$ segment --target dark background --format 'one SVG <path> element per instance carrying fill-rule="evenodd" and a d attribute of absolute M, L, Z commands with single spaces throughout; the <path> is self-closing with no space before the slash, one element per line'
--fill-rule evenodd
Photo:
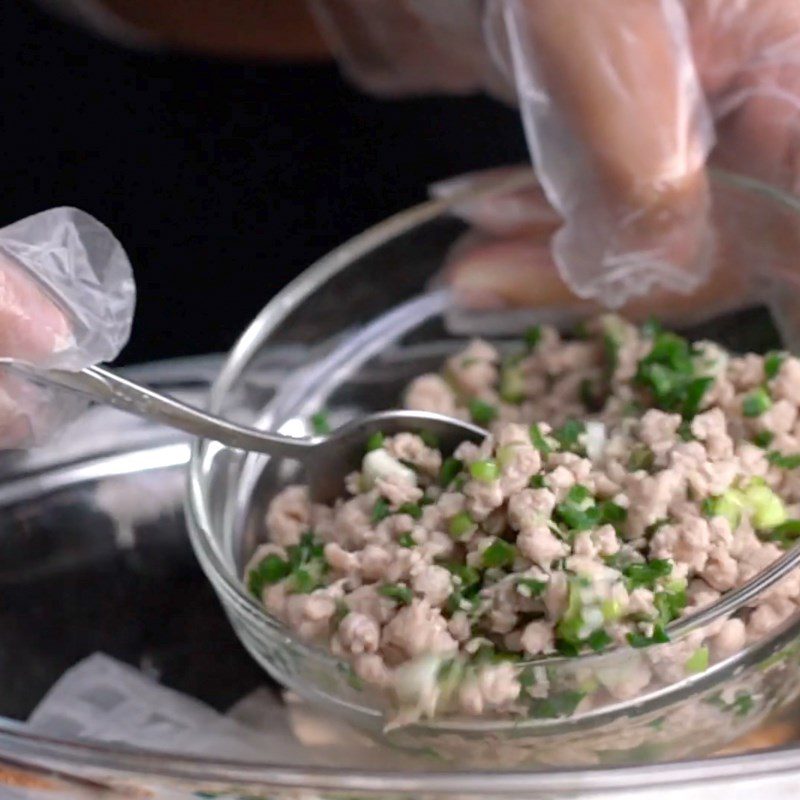
<path fill-rule="evenodd" d="M 463 171 L 525 159 L 524 139 L 514 112 L 484 98 L 431 98 L 393 102 L 370 99 L 346 85 L 333 65 L 284 65 L 207 60 L 193 57 L 127 51 L 50 17 L 24 0 L 0 0 L 0 150 L 0 226 L 51 206 L 73 205 L 90 212 L 111 227 L 128 251 L 135 268 L 139 299 L 133 337 L 121 360 L 131 362 L 229 349 L 240 331 L 279 288 L 327 250 L 385 216 L 424 198 L 427 182 Z"/>

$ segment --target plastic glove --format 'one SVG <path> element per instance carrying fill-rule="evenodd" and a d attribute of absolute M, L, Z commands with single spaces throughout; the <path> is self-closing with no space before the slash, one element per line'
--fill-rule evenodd
<path fill-rule="evenodd" d="M 17 360 L 40 367 L 74 370 L 115 358 L 128 340 L 136 300 L 131 267 L 126 254 L 111 232 L 94 218 L 74 208 L 56 208 L 24 219 L 0 230 L 0 361 L 10 364 Z M 0 372 L 0 448 L 27 446 L 38 442 L 81 410 L 84 402 L 76 396 L 27 381 L 7 367 Z"/>
<path fill-rule="evenodd" d="M 714 142 L 713 121 L 720 140 L 713 161 L 794 190 L 797 186 L 798 127 L 796 118 L 800 93 L 800 9 L 794 0 L 491 0 L 483 4 L 459 0 L 315 0 L 318 16 L 325 20 L 332 42 L 351 75 L 369 88 L 398 93 L 436 89 L 493 90 L 499 67 L 516 89 L 536 169 L 547 199 L 562 219 L 553 229 L 553 254 L 563 280 L 582 298 L 597 298 L 614 307 L 657 286 L 679 293 L 693 292 L 719 261 L 711 218 L 705 160 Z M 412 49 L 408 43 L 415 27 L 437 45 Z M 517 269 L 519 282 L 510 296 L 530 295 L 522 269 Z M 540 231 L 535 249 L 528 255 L 545 258 Z M 388 5 L 393 8 L 394 23 L 381 25 Z M 536 192 L 533 215 L 541 215 L 542 195 Z"/>

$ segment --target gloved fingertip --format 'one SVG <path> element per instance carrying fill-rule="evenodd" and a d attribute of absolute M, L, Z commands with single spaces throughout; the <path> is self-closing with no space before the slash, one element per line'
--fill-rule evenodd
<path fill-rule="evenodd" d="M 0 252 L 0 352 L 6 357 L 37 363 L 70 346 L 73 340 L 70 324 L 66 315 L 41 287 L 10 258 Z"/>
<path fill-rule="evenodd" d="M 540 241 L 520 237 L 473 242 L 455 251 L 446 269 L 445 280 L 456 292 L 460 298 L 474 303 L 476 298 L 483 298 L 482 306 L 500 304 L 511 307 L 576 306 L 581 305 L 581 301 L 574 297 L 560 277 L 553 263 L 548 246 Z"/>

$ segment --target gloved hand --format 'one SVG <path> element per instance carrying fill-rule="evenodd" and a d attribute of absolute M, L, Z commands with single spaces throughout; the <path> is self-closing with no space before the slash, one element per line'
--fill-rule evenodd
<path fill-rule="evenodd" d="M 106 227 L 89 215 L 73 208 L 57 208 L 32 216 L 0 229 L 0 365 L 21 361 L 38 367 L 76 370 L 95 363 L 113 360 L 129 338 L 135 302 L 135 290 L 130 263 L 120 244 Z M 17 448 L 40 442 L 47 434 L 73 417 L 84 405 L 79 397 L 25 380 L 7 365 L 0 372 L 0 448 Z"/>
<path fill-rule="evenodd" d="M 707 160 L 797 191 L 800 145 L 800 7 L 791 0 L 408 0 L 311 0 L 346 71 L 366 88 L 387 94 L 485 90 L 502 97 L 512 89 L 520 108 L 541 190 L 517 195 L 516 208 L 531 205 L 521 216 L 542 218 L 545 199 L 557 213 L 546 232 L 539 226 L 534 234 L 515 231 L 516 247 L 505 250 L 516 259 L 497 295 L 530 301 L 551 254 L 542 245 L 544 234 L 553 234 L 551 251 L 563 281 L 582 298 L 595 298 L 615 307 L 656 287 L 674 293 L 694 292 L 719 261 L 721 244 L 711 218 Z M 453 270 L 455 278 L 476 277 L 476 270 Z M 489 213 L 495 228 L 500 215 Z M 503 262 L 500 248 L 493 256 Z"/>

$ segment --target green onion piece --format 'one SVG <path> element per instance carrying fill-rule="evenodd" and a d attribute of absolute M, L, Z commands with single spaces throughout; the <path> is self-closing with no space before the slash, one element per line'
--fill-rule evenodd
<path fill-rule="evenodd" d="M 376 502 L 371 517 L 372 523 L 377 523 L 383 520 L 391 514 L 390 505 L 387 500 L 381 497 Z"/>
<path fill-rule="evenodd" d="M 474 461 L 469 467 L 470 473 L 474 479 L 485 483 L 489 483 L 498 479 L 500 475 L 500 470 L 498 464 L 493 460 L 487 460 Z"/>
<path fill-rule="evenodd" d="M 572 658 L 580 655 L 580 649 L 576 643 L 560 638 L 556 638 L 555 643 L 555 650 L 561 655 Z"/>
<path fill-rule="evenodd" d="M 698 674 L 703 672 L 709 667 L 709 651 L 707 646 L 701 646 L 685 661 L 685 670 L 690 674 Z"/>
<path fill-rule="evenodd" d="M 412 602 L 413 596 L 411 589 L 404 585 L 400 584 L 387 584 L 382 586 L 378 590 L 379 594 L 395 601 L 402 605 L 408 605 Z"/>
<path fill-rule="evenodd" d="M 586 692 L 574 691 L 563 691 L 546 698 L 536 699 L 531 703 L 529 713 L 531 717 L 539 719 L 554 719 L 572 716 L 580 703 L 586 697 Z"/>
<path fill-rule="evenodd" d="M 530 426 L 530 437 L 533 445 L 542 454 L 546 455 L 552 452 L 552 448 L 547 441 L 538 424 L 535 423 Z"/>
<path fill-rule="evenodd" d="M 266 586 L 272 585 L 288 576 L 291 571 L 291 565 L 285 560 L 276 554 L 269 554 L 255 567 L 248 573 L 248 589 L 255 596 L 260 599 Z"/>
<path fill-rule="evenodd" d="M 528 578 L 520 578 L 517 582 L 517 591 L 524 596 L 532 598 L 540 596 L 548 586 L 547 582 Z"/>
<path fill-rule="evenodd" d="M 527 329 L 523 335 L 523 340 L 529 351 L 533 351 L 540 342 L 542 334 L 541 326 L 537 325 Z"/>
<path fill-rule="evenodd" d="M 563 426 L 554 432 L 555 439 L 557 439 L 562 450 L 575 450 L 579 445 L 579 438 L 585 431 L 585 427 L 584 423 L 578 420 L 568 420 Z"/>
<path fill-rule="evenodd" d="M 385 438 L 382 432 L 376 432 L 371 435 L 367 441 L 366 451 L 369 452 L 379 449 L 383 447 Z"/>
<path fill-rule="evenodd" d="M 420 430 L 418 434 L 426 446 L 435 449 L 439 449 L 440 443 L 438 436 L 430 431 L 426 430 Z"/>
<path fill-rule="evenodd" d="M 653 629 L 653 634 L 649 637 L 640 633 L 628 633 L 627 638 L 630 645 L 635 648 L 643 648 L 658 644 L 666 643 L 670 641 L 669 637 L 661 624 L 656 624 Z"/>
<path fill-rule="evenodd" d="M 439 483 L 445 488 L 450 485 L 463 468 L 463 463 L 459 460 L 449 456 L 443 463 L 440 473 Z"/>
<path fill-rule="evenodd" d="M 313 560 L 319 560 L 324 558 L 324 546 L 316 541 L 313 532 L 308 531 L 303 533 L 298 544 L 287 547 L 287 553 L 291 567 L 294 569 Z"/>
<path fill-rule="evenodd" d="M 479 571 L 473 567 L 456 563 L 452 563 L 443 565 L 458 579 L 460 590 L 463 592 L 478 586 L 481 582 L 481 575 Z"/>
<path fill-rule="evenodd" d="M 783 469 L 795 469 L 800 467 L 800 454 L 785 455 L 773 450 L 767 457 L 770 463 Z"/>
<path fill-rule="evenodd" d="M 482 552 L 482 563 L 485 568 L 500 568 L 512 565 L 516 557 L 516 547 L 501 539 L 496 539 Z"/>
<path fill-rule="evenodd" d="M 545 476 L 541 474 L 537 474 L 532 476 L 529 482 L 529 488 L 546 488 Z"/>
<path fill-rule="evenodd" d="M 476 526 L 468 512 L 462 511 L 452 517 L 449 523 L 449 534 L 455 539 L 460 539 L 470 535 L 474 532 Z"/>
<path fill-rule="evenodd" d="M 468 408 L 473 422 L 478 425 L 485 427 L 489 425 L 497 416 L 498 412 L 495 407 L 483 401 L 477 399 L 469 400 Z"/>
<path fill-rule="evenodd" d="M 689 420 L 685 420 L 678 426 L 677 433 L 681 440 L 685 442 L 694 441 L 695 437 L 691 428 L 691 423 Z"/>
<path fill-rule="evenodd" d="M 658 579 L 670 575 L 673 567 L 671 561 L 664 559 L 655 559 L 646 563 L 640 564 L 630 564 L 622 570 L 630 589 L 641 587 L 652 588 Z"/>
<path fill-rule="evenodd" d="M 628 467 L 629 471 L 634 472 L 641 470 L 649 471 L 653 467 L 655 459 L 654 453 L 647 447 L 643 445 L 638 445 L 631 450 L 628 462 Z"/>
<path fill-rule="evenodd" d="M 782 365 L 786 357 L 785 353 L 773 351 L 774 352 L 767 353 L 764 358 L 764 370 L 766 379 L 769 380 L 775 378 L 779 372 Z"/>
<path fill-rule="evenodd" d="M 600 517 L 601 524 L 610 524 L 615 527 L 625 522 L 628 514 L 627 509 L 612 501 L 606 500 L 599 503 Z"/>
<path fill-rule="evenodd" d="M 599 652 L 605 649 L 612 641 L 611 637 L 604 629 L 600 629 L 593 632 L 586 641 L 590 648 L 595 652 Z"/>
<path fill-rule="evenodd" d="M 755 435 L 753 439 L 753 443 L 762 448 L 766 449 L 772 442 L 774 438 L 774 434 L 769 431 L 760 431 Z"/>
<path fill-rule="evenodd" d="M 599 525 L 601 521 L 601 509 L 596 505 L 593 497 L 587 487 L 577 484 L 570 489 L 563 502 L 557 504 L 554 514 L 556 521 L 563 523 L 571 530 L 578 531 L 588 530 Z"/>
<path fill-rule="evenodd" d="M 522 403 L 524 399 L 524 377 L 521 368 L 515 364 L 508 364 L 503 366 L 500 377 L 499 393 L 501 398 L 509 404 L 518 405 Z"/>
<path fill-rule="evenodd" d="M 327 567 L 325 563 L 321 561 L 307 562 L 304 566 L 295 569 L 287 579 L 287 586 L 289 593 L 296 594 L 308 594 L 323 585 L 322 579 Z"/>
<path fill-rule="evenodd" d="M 407 548 L 412 548 L 416 546 L 416 542 L 410 532 L 405 532 L 398 537 L 398 542 L 402 547 Z"/>
<path fill-rule="evenodd" d="M 313 414 L 311 417 L 312 430 L 316 436 L 326 435 L 330 433 L 331 429 L 329 421 L 328 412 L 322 410 Z"/>
<path fill-rule="evenodd" d="M 786 507 L 780 497 L 764 483 L 753 481 L 744 489 L 744 493 L 754 527 L 759 530 L 770 530 L 786 521 L 787 517 Z"/>
<path fill-rule="evenodd" d="M 421 506 L 418 504 L 409 502 L 401 505 L 398 509 L 397 514 L 406 514 L 417 520 L 421 519 L 423 512 Z"/>
<path fill-rule="evenodd" d="M 601 609 L 603 616 L 605 622 L 612 622 L 617 620 L 622 616 L 623 610 L 622 606 L 619 601 L 609 598 L 608 598 L 602 602 Z"/>
<path fill-rule="evenodd" d="M 638 384 L 651 392 L 655 405 L 663 410 L 681 413 L 685 419 L 691 419 L 699 410 L 704 394 L 714 381 L 713 377 L 696 375 L 691 348 L 687 340 L 669 332 L 657 332 L 653 338 L 653 344 L 650 353 L 639 362 L 635 379 Z"/>
<path fill-rule="evenodd" d="M 654 604 L 657 610 L 661 624 L 665 626 L 670 622 L 678 618 L 685 607 L 687 603 L 686 589 L 682 587 L 670 592 L 665 591 L 656 593 L 654 597 Z"/>
<path fill-rule="evenodd" d="M 784 549 L 791 547 L 800 536 L 800 520 L 796 519 L 790 519 L 774 527 L 766 538 L 770 541 L 775 542 Z"/>
<path fill-rule="evenodd" d="M 763 387 L 759 387 L 744 398 L 742 402 L 742 410 L 744 415 L 748 417 L 758 417 L 772 407 L 772 401 L 767 391 Z"/>

